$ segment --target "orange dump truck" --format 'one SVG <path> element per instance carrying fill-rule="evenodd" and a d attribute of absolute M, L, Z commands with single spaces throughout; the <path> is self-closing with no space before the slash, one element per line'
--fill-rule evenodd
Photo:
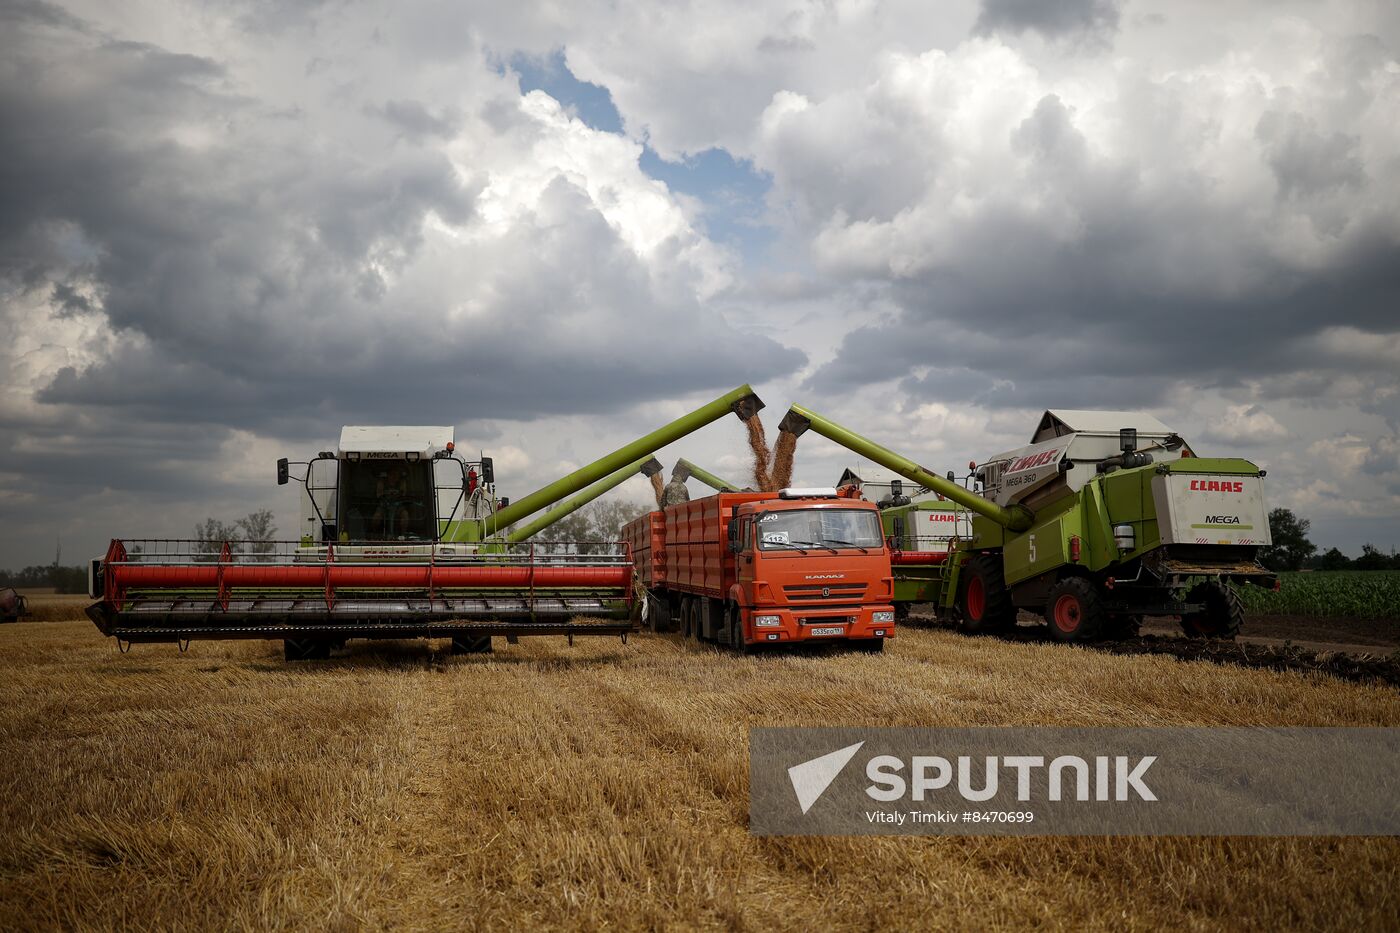
<path fill-rule="evenodd" d="M 894 633 L 893 576 L 877 507 L 866 500 L 841 497 L 833 489 L 786 489 L 777 493 L 723 493 L 667 507 L 631 522 L 622 530 L 640 581 L 648 590 L 644 604 L 645 623 L 654 631 L 679 630 L 689 637 L 725 644 L 742 651 L 763 645 L 834 640 L 877 653 Z"/>

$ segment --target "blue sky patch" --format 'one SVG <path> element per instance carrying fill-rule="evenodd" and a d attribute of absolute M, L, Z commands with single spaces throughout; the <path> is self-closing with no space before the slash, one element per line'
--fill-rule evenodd
<path fill-rule="evenodd" d="M 765 222 L 765 199 L 771 187 L 771 176 L 755 170 L 750 161 L 735 158 L 724 149 L 712 148 L 676 162 L 665 161 L 647 144 L 640 160 L 640 168 L 649 176 L 665 183 L 671 190 L 699 200 L 704 207 L 702 219 L 707 237 L 738 250 L 749 263 L 763 254 L 776 236 L 774 229 Z M 518 54 L 510 58 L 506 67 L 518 74 L 522 91 L 543 90 L 590 128 L 605 132 L 622 134 L 624 125 L 607 87 L 579 80 L 569 69 L 563 49 L 556 49 L 545 57 Z"/>

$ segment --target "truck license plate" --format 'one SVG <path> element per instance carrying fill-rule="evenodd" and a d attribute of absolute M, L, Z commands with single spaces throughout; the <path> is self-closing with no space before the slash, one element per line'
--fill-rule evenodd
<path fill-rule="evenodd" d="M 818 627 L 809 629 L 809 634 L 813 636 L 839 636 L 844 634 L 844 627 Z"/>

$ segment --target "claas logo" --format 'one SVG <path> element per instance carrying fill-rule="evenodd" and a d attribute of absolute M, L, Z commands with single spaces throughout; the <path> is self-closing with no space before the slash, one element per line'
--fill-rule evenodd
<path fill-rule="evenodd" d="M 1024 457 L 1014 462 L 1007 472 L 1013 473 L 1042 466 L 1051 462 L 1058 453 L 1058 448 L 1037 454 Z"/>
<path fill-rule="evenodd" d="M 953 523 L 959 519 L 956 514 L 951 512 L 945 513 L 931 512 L 928 519 L 932 522 L 946 522 Z"/>
<path fill-rule="evenodd" d="M 1193 491 L 1206 491 L 1242 493 L 1244 488 L 1243 483 L 1239 481 L 1222 481 L 1190 480 L 1189 489 Z"/>

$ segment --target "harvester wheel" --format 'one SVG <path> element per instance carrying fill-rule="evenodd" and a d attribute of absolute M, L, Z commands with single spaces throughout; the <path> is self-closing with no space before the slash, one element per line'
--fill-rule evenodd
<path fill-rule="evenodd" d="M 1243 624 L 1245 611 L 1239 595 L 1232 587 L 1216 582 L 1207 582 L 1196 585 L 1188 594 L 1186 602 L 1205 603 L 1204 611 L 1184 615 L 1181 620 L 1182 629 L 1188 637 L 1197 638 L 1234 639 L 1239 633 Z"/>
<path fill-rule="evenodd" d="M 1098 638 L 1104 629 L 1107 619 L 1099 592 L 1092 582 L 1082 577 L 1070 576 L 1059 581 L 1051 590 L 1046 604 L 1045 613 L 1052 638 L 1061 642 L 1087 642 Z"/>
<path fill-rule="evenodd" d="M 1004 582 L 1001 560 L 995 555 L 981 554 L 970 559 L 963 569 L 958 603 L 959 613 L 959 629 L 966 634 L 985 634 L 1005 631 L 1015 626 L 1016 611 Z"/>
<path fill-rule="evenodd" d="M 451 654 L 457 655 L 493 652 L 491 636 L 475 636 L 463 635 L 454 637 L 451 641 Z"/>
<path fill-rule="evenodd" d="M 324 660 L 329 658 L 331 647 L 330 641 L 325 639 L 306 638 L 302 639 L 284 639 L 284 659 L 288 661 L 299 661 Z"/>

